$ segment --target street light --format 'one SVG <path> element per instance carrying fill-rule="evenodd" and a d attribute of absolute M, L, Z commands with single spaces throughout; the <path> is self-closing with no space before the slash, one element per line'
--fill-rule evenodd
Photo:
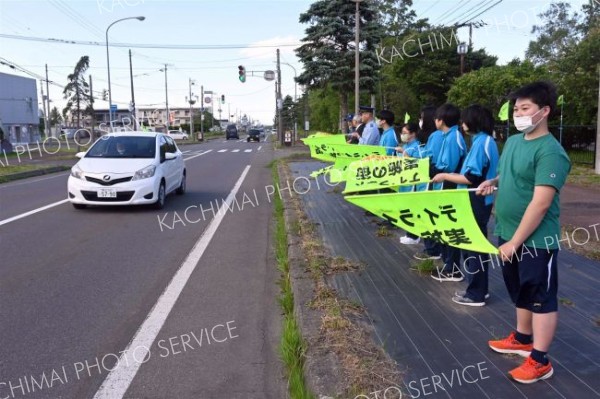
<path fill-rule="evenodd" d="M 294 70 L 294 85 L 295 83 L 294 92 L 294 103 L 298 102 L 297 101 L 297 81 L 296 83 L 297 73 L 296 68 L 290 64 L 285 62 L 281 62 L 281 63 L 290 67 Z M 297 122 L 295 112 L 294 115 L 294 139 L 297 140 Z"/>
<path fill-rule="evenodd" d="M 467 52 L 468 48 L 466 44 L 467 43 L 461 42 L 457 47 L 457 52 L 460 56 L 460 75 L 462 76 L 464 72 L 464 59 L 465 55 Z"/>
<path fill-rule="evenodd" d="M 109 115 L 111 130 L 111 132 L 113 127 L 112 108 L 112 95 L 110 75 L 109 47 L 108 44 L 108 34 L 109 30 L 113 25 L 117 23 L 125 20 L 136 19 L 140 21 L 144 21 L 146 17 L 142 16 L 136 17 L 130 17 L 124 18 L 117 20 L 112 23 L 107 27 L 105 36 L 106 40 L 107 63 L 108 77 L 109 104 Z"/>

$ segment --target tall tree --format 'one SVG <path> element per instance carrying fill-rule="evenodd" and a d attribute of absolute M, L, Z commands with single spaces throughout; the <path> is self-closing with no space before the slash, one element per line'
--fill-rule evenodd
<path fill-rule="evenodd" d="M 63 111 L 63 116 L 70 112 L 71 116 L 71 120 L 76 119 L 77 123 L 77 127 L 81 127 L 81 117 L 87 113 L 88 113 L 91 108 L 89 85 L 86 80 L 84 75 L 89 67 L 89 56 L 82 56 L 75 66 L 73 73 L 69 74 L 67 78 L 68 82 L 63 91 L 64 98 L 67 99 L 67 103 Z"/>
<path fill-rule="evenodd" d="M 62 117 L 57 108 L 55 107 L 53 107 L 50 114 L 50 124 L 51 126 L 55 126 L 61 123 L 62 121 Z"/>
<path fill-rule="evenodd" d="M 399 38 L 405 34 L 407 30 L 413 27 L 416 17 L 415 11 L 411 8 L 413 4 L 413 0 L 375 0 L 376 9 L 378 10 L 380 24 L 384 29 L 384 31 L 387 36 Z"/>
<path fill-rule="evenodd" d="M 304 44 L 295 51 L 304 65 L 304 72 L 297 77 L 297 82 L 306 86 L 310 89 L 329 87 L 337 93 L 340 99 L 340 107 L 338 115 L 338 120 L 341 124 L 342 116 L 348 113 L 348 100 L 354 89 L 355 23 L 355 13 L 356 3 L 348 0 L 318 0 L 310 5 L 309 9 L 300 16 L 299 22 L 310 25 L 305 31 L 306 36 L 301 40 Z M 360 77 L 360 88 L 374 94 L 378 66 L 374 50 L 381 38 L 381 28 L 378 23 L 378 15 L 373 1 L 363 1 L 359 3 L 360 17 L 360 31 L 359 46 L 361 50 Z"/>

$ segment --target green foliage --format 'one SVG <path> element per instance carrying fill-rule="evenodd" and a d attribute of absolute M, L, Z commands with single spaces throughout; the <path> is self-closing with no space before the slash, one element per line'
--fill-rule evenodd
<path fill-rule="evenodd" d="M 514 89 L 523 85 L 539 79 L 549 78 L 549 73 L 545 67 L 537 67 L 532 63 L 527 61 L 522 63 L 518 60 L 513 60 L 508 65 L 483 68 L 465 75 L 457 79 L 451 88 L 448 93 L 448 101 L 462 108 L 474 103 L 477 103 L 489 108 L 493 113 L 496 116 L 501 106 L 507 99 L 507 95 L 511 93 Z"/>
<path fill-rule="evenodd" d="M 311 129 L 319 131 L 329 132 L 333 133 L 338 131 L 340 106 L 339 98 L 329 86 L 327 86 L 323 89 L 317 89 L 309 91 L 308 101 L 310 112 Z"/>
<path fill-rule="evenodd" d="M 73 72 L 67 76 L 68 82 L 63 91 L 64 99 L 66 99 L 67 103 L 62 112 L 65 120 L 67 115 L 71 113 L 71 119 L 77 121 L 77 127 L 81 126 L 81 117 L 87 115 L 93 116 L 92 99 L 90 95 L 90 89 L 85 77 L 85 73 L 89 67 L 89 56 L 82 56 L 75 67 Z"/>

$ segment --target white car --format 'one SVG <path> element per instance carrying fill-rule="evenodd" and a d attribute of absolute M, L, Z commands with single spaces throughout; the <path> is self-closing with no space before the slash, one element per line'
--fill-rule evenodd
<path fill-rule="evenodd" d="M 110 133 L 97 140 L 87 152 L 82 152 L 75 154 L 80 160 L 72 167 L 68 182 L 68 199 L 76 209 L 82 209 L 89 205 L 130 205 L 153 204 L 156 209 L 161 209 L 164 205 L 166 196 L 173 191 L 182 196 L 186 190 L 186 170 L 182 154 L 171 137 L 162 133 L 146 132 L 126 132 L 124 133 Z"/>
<path fill-rule="evenodd" d="M 167 134 L 169 136 L 174 139 L 181 140 L 181 139 L 186 140 L 188 139 L 188 134 L 185 132 L 184 132 L 177 130 L 169 130 Z"/>

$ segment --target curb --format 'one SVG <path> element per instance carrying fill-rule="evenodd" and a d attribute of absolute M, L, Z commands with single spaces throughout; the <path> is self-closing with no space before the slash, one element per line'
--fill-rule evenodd
<path fill-rule="evenodd" d="M 294 299 L 294 313 L 303 338 L 306 343 L 305 368 L 304 372 L 308 388 L 317 398 L 340 397 L 344 390 L 343 377 L 338 359 L 332 352 L 320 349 L 318 343 L 321 334 L 320 329 L 323 312 L 317 309 L 311 309 L 309 305 L 314 296 L 315 283 L 308 270 L 308 266 L 300 245 L 300 238 L 288 228 L 298 219 L 290 199 L 284 199 L 283 203 L 284 209 L 284 218 L 286 226 L 288 241 L 288 257 L 290 272 L 290 277 Z M 288 169 L 279 163 L 278 168 L 280 180 L 289 179 Z"/>
<path fill-rule="evenodd" d="M 38 169 L 30 171 L 16 173 L 0 176 L 0 184 L 17 180 L 33 177 L 54 173 L 68 170 L 72 167 L 61 165 L 63 166 L 58 166 Z"/>

